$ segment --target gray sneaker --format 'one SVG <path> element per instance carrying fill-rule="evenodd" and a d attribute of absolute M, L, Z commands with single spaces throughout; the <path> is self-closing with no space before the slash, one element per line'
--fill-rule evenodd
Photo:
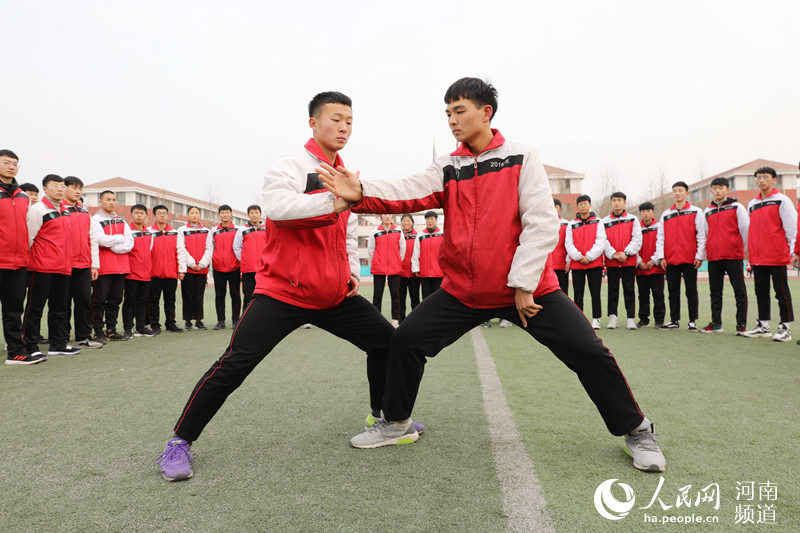
<path fill-rule="evenodd" d="M 656 441 L 653 430 L 653 424 L 645 417 L 641 424 L 635 429 L 625 436 L 625 450 L 633 459 L 633 466 L 640 470 L 650 472 L 664 472 L 666 463 L 665 458 Z"/>
<path fill-rule="evenodd" d="M 350 443 L 352 447 L 365 449 L 391 445 L 411 444 L 418 440 L 419 434 L 413 423 L 409 423 L 408 427 L 404 429 L 399 428 L 395 423 L 388 422 L 381 419 L 377 419 L 373 426 L 367 429 L 362 433 L 351 438 Z"/>

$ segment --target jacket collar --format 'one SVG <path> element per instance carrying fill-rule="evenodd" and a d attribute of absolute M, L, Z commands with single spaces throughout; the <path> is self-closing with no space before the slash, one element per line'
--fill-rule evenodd
<path fill-rule="evenodd" d="M 711 207 L 720 207 L 722 206 L 731 204 L 737 201 L 735 198 L 728 197 L 722 202 L 718 204 L 713 199 L 711 202 Z"/>
<path fill-rule="evenodd" d="M 768 195 L 766 196 L 769 197 L 773 195 L 778 194 L 778 190 L 777 188 L 773 188 L 772 192 Z M 762 200 L 765 198 L 763 197 L 762 196 L 760 190 L 759 193 L 757 197 Z"/>
<path fill-rule="evenodd" d="M 380 230 L 386 231 L 391 230 L 396 228 L 396 225 L 392 224 L 389 228 L 387 228 L 382 224 L 380 224 L 378 228 Z"/>
<path fill-rule="evenodd" d="M 338 152 L 337 151 L 335 159 L 332 164 L 328 159 L 314 139 L 311 137 L 304 146 L 306 150 L 310 152 L 313 156 L 322 162 L 329 164 L 335 168 L 337 168 L 340 166 L 344 166 L 343 162 Z"/>
<path fill-rule="evenodd" d="M 424 230 L 425 232 L 430 233 L 435 233 L 440 231 L 437 224 L 437 226 L 432 230 L 426 227 Z"/>
<path fill-rule="evenodd" d="M 488 151 L 502 146 L 506 141 L 498 129 L 492 128 L 493 137 L 489 144 L 481 151 L 479 155 Z M 468 145 L 465 143 L 460 143 L 457 149 L 449 155 L 454 156 L 462 156 L 475 157 L 469 149 Z"/>
<path fill-rule="evenodd" d="M 614 218 L 620 218 L 626 216 L 627 216 L 627 211 L 625 210 L 619 215 L 614 214 L 613 209 L 610 214 L 611 217 Z"/>
<path fill-rule="evenodd" d="M 690 202 L 687 201 L 684 206 L 683 208 L 679 209 L 676 207 L 676 203 L 671 206 L 671 209 L 678 211 L 679 210 L 684 210 L 689 208 L 692 207 L 690 203 Z"/>

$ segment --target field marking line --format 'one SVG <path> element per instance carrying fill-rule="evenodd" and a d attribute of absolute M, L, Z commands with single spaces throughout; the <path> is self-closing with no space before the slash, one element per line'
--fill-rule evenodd
<path fill-rule="evenodd" d="M 474 328 L 470 333 L 474 348 L 482 390 L 484 405 L 488 420 L 492 450 L 503 495 L 504 510 L 508 518 L 510 532 L 518 532 L 555 533 L 555 529 L 546 508 L 546 504 L 531 460 L 522 443 L 510 409 L 508 405 L 487 343 L 479 328 Z"/>

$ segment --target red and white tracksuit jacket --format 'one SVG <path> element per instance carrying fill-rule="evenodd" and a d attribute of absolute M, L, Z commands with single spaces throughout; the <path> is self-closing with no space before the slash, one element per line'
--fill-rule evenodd
<path fill-rule="evenodd" d="M 795 242 L 797 231 L 797 214 L 793 204 L 787 196 L 774 189 L 771 194 L 762 199 L 760 194 L 751 200 L 748 205 L 750 220 L 748 239 L 749 261 L 751 265 L 768 266 L 789 265 L 791 258 L 791 254 L 795 247 Z"/>
<path fill-rule="evenodd" d="M 648 275 L 659 274 L 663 275 L 665 271 L 654 258 L 656 249 L 657 239 L 657 235 L 661 226 L 658 220 L 654 219 L 649 226 L 641 222 L 642 245 L 637 256 L 637 266 L 642 263 L 647 263 L 652 260 L 654 264 L 651 268 L 645 270 L 637 268 L 636 275 Z"/>
<path fill-rule="evenodd" d="M 607 239 L 604 250 L 606 267 L 635 267 L 637 263 L 637 255 L 642 245 L 641 227 L 638 219 L 625 211 L 618 216 L 612 212 L 602 219 Z M 616 260 L 612 256 L 618 252 L 624 252 L 628 258 L 623 262 Z"/>
<path fill-rule="evenodd" d="M 249 222 L 244 225 L 239 227 L 233 242 L 233 250 L 236 257 L 240 262 L 240 273 L 253 273 L 259 271 L 261 258 L 267 240 L 266 227 L 264 224 L 258 226 L 254 226 Z"/>
<path fill-rule="evenodd" d="M 439 260 L 442 245 L 444 242 L 444 234 L 437 226 L 432 230 L 426 228 L 417 236 L 412 254 L 411 263 L 411 267 L 412 273 L 416 273 L 423 278 L 440 278 L 444 276 Z"/>
<path fill-rule="evenodd" d="M 374 275 L 400 275 L 402 272 L 402 265 L 403 259 L 406 253 L 406 240 L 403 236 L 402 230 L 393 224 L 387 229 L 381 224 L 373 231 L 368 240 L 368 252 L 370 259 L 370 272 Z"/>
<path fill-rule="evenodd" d="M 188 223 L 178 229 L 177 248 L 183 251 L 185 264 L 187 267 L 187 272 L 194 274 L 207 274 L 209 265 L 212 259 L 213 249 L 212 233 L 204 225 Z M 195 266 L 201 267 L 199 271 L 191 270 Z"/>
<path fill-rule="evenodd" d="M 28 269 L 35 272 L 70 275 L 72 271 L 72 242 L 70 218 L 67 204 L 62 201 L 57 208 L 47 196 L 43 195 L 41 201 L 29 208 L 27 215 L 28 237 L 30 248 Z"/>
<path fill-rule="evenodd" d="M 223 227 L 221 223 L 212 230 L 212 268 L 218 272 L 232 272 L 240 267 L 239 259 L 235 254 L 233 248 L 233 242 L 237 233 L 238 227 L 231 223 L 226 227 Z"/>
<path fill-rule="evenodd" d="M 29 254 L 29 246 L 27 220 L 27 215 L 30 199 L 19 187 L 15 178 L 7 189 L 0 187 L 0 249 L 4 250 L 0 255 L 0 269 L 16 270 L 28 266 Z"/>
<path fill-rule="evenodd" d="M 131 222 L 130 227 L 132 236 L 134 240 L 134 246 L 128 255 L 129 259 L 130 273 L 125 277 L 128 279 L 147 282 L 151 280 L 152 264 L 152 255 L 153 237 L 149 229 L 145 226 L 140 230 Z"/>
<path fill-rule="evenodd" d="M 97 233 L 96 223 L 82 204 L 77 201 L 75 207 L 66 202 L 64 202 L 69 213 L 72 239 L 71 243 L 73 256 L 72 261 L 72 269 L 99 268 L 99 249 L 97 241 Z"/>
<path fill-rule="evenodd" d="M 99 246 L 100 267 L 98 273 L 99 275 L 118 274 L 130 274 L 130 269 L 128 253 L 132 250 L 134 243 L 130 228 L 124 220 L 116 214 L 108 214 L 101 210 L 92 217 L 96 223 L 94 227 L 97 241 Z"/>
<path fill-rule="evenodd" d="M 668 265 L 675 265 L 692 263 L 696 260 L 705 260 L 706 229 L 705 218 L 699 208 L 687 202 L 682 209 L 678 209 L 675 204 L 661 214 L 660 227 L 657 234 L 656 253 L 656 260 L 665 259 Z"/>
<path fill-rule="evenodd" d="M 325 190 L 315 168 L 323 162 L 339 166 L 343 164 L 338 154 L 333 162 L 328 161 L 314 140 L 310 139 L 301 153 L 283 157 L 266 173 L 263 192 L 267 232 L 267 241 L 263 250 L 260 268 L 256 275 L 256 294 L 263 294 L 295 306 L 310 309 L 328 309 L 341 303 L 347 293 L 351 275 L 358 278 L 360 273 L 356 230 L 359 221 L 348 211 L 337 214 L 334 209 L 334 195 Z"/>
<path fill-rule="evenodd" d="M 557 242 L 558 219 L 552 199 L 547 176 L 538 153 L 533 149 L 506 141 L 499 131 L 492 129 L 494 137 L 484 150 L 475 157 L 463 143 L 454 153 L 439 158 L 423 172 L 400 180 L 361 179 L 363 198 L 351 208 L 359 212 L 407 213 L 442 207 L 446 214 L 443 243 L 439 256 L 444 279 L 441 288 L 465 305 L 475 308 L 495 308 L 515 305 L 515 288 L 532 292 L 534 297 L 559 290 L 558 281 L 548 262 L 548 256 Z"/>
<path fill-rule="evenodd" d="M 151 277 L 165 279 L 177 279 L 180 273 L 185 273 L 187 269 L 185 261 L 185 250 L 180 247 L 178 241 L 178 231 L 168 224 L 161 231 L 155 223 L 150 229 L 152 236 L 151 258 L 152 264 Z"/>
<path fill-rule="evenodd" d="M 571 261 L 566 250 L 566 236 L 567 228 L 569 225 L 569 221 L 563 217 L 559 219 L 560 224 L 559 229 L 559 238 L 555 248 L 550 254 L 549 257 L 552 268 L 556 271 L 564 271 L 566 267 Z"/>
<path fill-rule="evenodd" d="M 402 271 L 401 276 L 407 278 L 413 277 L 411 261 L 418 233 L 412 228 L 411 232 L 402 234 L 406 244 L 406 251 L 403 258 L 402 265 Z"/>
<path fill-rule="evenodd" d="M 711 205 L 705 208 L 704 213 L 707 227 L 706 254 L 708 260 L 712 261 L 729 259 L 738 260 L 744 260 L 744 253 L 747 248 L 747 239 L 749 227 L 749 215 L 745 207 L 734 198 L 728 198 L 719 205 L 712 201 Z"/>
<path fill-rule="evenodd" d="M 606 237 L 604 223 L 591 211 L 585 220 L 578 217 L 571 221 L 566 230 L 565 245 L 566 250 L 571 260 L 571 270 L 579 270 L 603 267 L 603 255 L 606 245 Z M 584 265 L 580 261 L 582 255 L 591 261 Z"/>

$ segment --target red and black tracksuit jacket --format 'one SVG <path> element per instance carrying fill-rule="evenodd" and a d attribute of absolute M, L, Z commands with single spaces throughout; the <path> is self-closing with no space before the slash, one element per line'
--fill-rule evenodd
<path fill-rule="evenodd" d="M 224 228 L 221 223 L 212 231 L 213 243 L 212 268 L 217 272 L 232 272 L 240 267 L 240 263 L 234 254 L 233 243 L 238 228 L 232 223 Z"/>
<path fill-rule="evenodd" d="M 372 252 L 372 256 L 370 272 L 374 275 L 400 275 L 402 272 L 402 265 L 403 259 L 400 255 L 400 239 L 403 239 L 403 233 L 401 229 L 394 225 L 387 229 L 383 225 L 379 225 L 373 233 L 371 239 L 374 244 L 374 249 Z"/>
<path fill-rule="evenodd" d="M 437 227 L 432 230 L 425 228 L 418 236 L 415 245 L 418 249 L 415 253 L 416 262 L 412 256 L 412 269 L 413 271 L 415 263 L 418 268 L 419 277 L 426 278 L 440 278 L 444 276 L 439 259 L 442 246 L 444 242 L 444 233 Z"/>
<path fill-rule="evenodd" d="M 406 247 L 406 251 L 402 263 L 402 270 L 401 277 L 409 278 L 413 277 L 412 268 L 412 257 L 416 240 L 418 233 L 412 228 L 411 232 L 407 233 L 403 232 L 403 238 L 405 239 Z"/>
<path fill-rule="evenodd" d="M 28 266 L 29 252 L 27 217 L 27 213 L 29 206 L 30 199 L 19 187 L 15 179 L 11 184 L 0 187 L 0 246 L 3 250 L 0 254 L 0 269 L 16 270 Z"/>
<path fill-rule="evenodd" d="M 760 194 L 751 200 L 748 205 L 750 220 L 748 238 L 749 260 L 750 264 L 762 266 L 774 266 L 789 265 L 791 258 L 791 253 L 795 248 L 795 242 L 797 230 L 797 214 L 791 200 L 783 194 L 774 189 L 766 198 L 761 198 Z"/>
<path fill-rule="evenodd" d="M 41 216 L 41 226 L 34 238 L 30 248 L 29 265 L 29 270 L 42 273 L 46 273 L 70 275 L 72 271 L 72 245 L 71 228 L 68 204 L 62 202 L 57 209 L 44 194 L 40 203 L 46 208 Z M 43 208 L 37 208 L 38 211 Z"/>
<path fill-rule="evenodd" d="M 253 226 L 248 223 L 241 231 L 242 235 L 240 269 L 241 273 L 253 273 L 259 271 L 261 258 L 267 239 L 266 225 Z"/>
<path fill-rule="evenodd" d="M 565 245 L 566 233 L 569 221 L 560 217 L 559 236 L 558 242 L 555 248 L 550 254 L 549 258 L 553 269 L 557 271 L 564 271 L 568 262 L 568 257 Z"/>
<path fill-rule="evenodd" d="M 646 225 L 641 221 L 642 239 L 642 246 L 638 255 L 638 263 L 646 263 L 653 260 L 655 265 L 650 269 L 644 270 L 637 268 L 636 275 L 642 275 L 665 274 L 665 270 L 659 266 L 659 262 L 654 259 L 656 248 L 657 235 L 661 224 L 655 218 L 650 225 Z"/>
<path fill-rule="evenodd" d="M 749 224 L 749 217 L 744 206 L 734 198 L 728 198 L 719 205 L 714 202 L 704 210 L 707 228 L 706 253 L 708 261 L 727 260 L 744 260 L 746 241 Z"/>
<path fill-rule="evenodd" d="M 151 251 L 153 236 L 146 226 L 140 230 L 131 222 L 130 227 L 134 242 L 133 249 L 128 253 L 130 272 L 125 279 L 147 282 L 151 280 L 152 266 L 152 258 Z"/>
<path fill-rule="evenodd" d="M 160 230 L 155 223 L 150 229 L 152 236 L 152 246 L 150 251 L 151 259 L 151 277 L 166 279 L 177 279 L 180 271 L 180 258 L 177 247 L 178 235 L 178 231 L 168 224 L 165 226 L 164 230 Z"/>

